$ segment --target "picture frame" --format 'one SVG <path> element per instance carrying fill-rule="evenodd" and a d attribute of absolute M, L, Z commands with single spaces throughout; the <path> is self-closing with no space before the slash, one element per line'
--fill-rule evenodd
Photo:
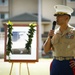
<path fill-rule="evenodd" d="M 8 57 L 6 53 L 7 42 L 8 38 L 8 30 L 7 32 L 8 27 L 5 23 L 4 27 L 5 29 L 5 46 L 4 57 L 4 61 L 7 62 L 38 62 L 38 25 L 35 26 L 35 30 L 34 35 L 32 39 L 31 49 L 31 53 L 26 53 L 26 51 L 24 50 L 26 42 L 26 41 L 28 38 L 27 39 L 27 34 L 29 29 L 29 25 L 21 25 L 15 24 L 11 27 L 13 28 L 12 31 L 12 53 L 10 55 L 10 60 Z"/>

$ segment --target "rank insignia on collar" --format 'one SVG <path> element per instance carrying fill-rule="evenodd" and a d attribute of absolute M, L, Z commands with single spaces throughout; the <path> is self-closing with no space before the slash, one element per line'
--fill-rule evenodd
<path fill-rule="evenodd" d="M 70 32 L 66 33 L 65 37 L 68 39 L 73 39 L 74 38 L 74 34 Z"/>

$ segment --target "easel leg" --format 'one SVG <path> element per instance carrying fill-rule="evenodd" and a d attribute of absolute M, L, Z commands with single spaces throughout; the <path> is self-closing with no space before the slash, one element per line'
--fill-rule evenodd
<path fill-rule="evenodd" d="M 13 64 L 12 62 L 10 71 L 9 75 L 11 75 L 13 66 Z M 21 64 L 20 62 L 19 71 L 19 75 L 21 75 Z M 28 75 L 30 75 L 28 64 L 29 63 L 25 63 L 27 64 L 27 67 Z"/>
<path fill-rule="evenodd" d="M 12 63 L 9 75 L 11 75 L 13 66 L 13 63 Z"/>
<path fill-rule="evenodd" d="M 21 64 L 20 62 L 19 71 L 19 75 L 21 75 Z"/>
<path fill-rule="evenodd" d="M 27 67 L 28 75 L 30 75 L 28 64 L 29 63 L 25 63 L 27 64 Z"/>

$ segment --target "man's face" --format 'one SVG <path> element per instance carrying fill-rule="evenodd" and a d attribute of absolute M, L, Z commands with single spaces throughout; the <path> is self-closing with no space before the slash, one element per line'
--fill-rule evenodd
<path fill-rule="evenodd" d="M 67 16 L 65 15 L 60 15 L 62 16 L 59 15 L 57 16 L 56 17 L 56 21 L 58 25 L 62 25 L 66 23 L 67 19 Z"/>

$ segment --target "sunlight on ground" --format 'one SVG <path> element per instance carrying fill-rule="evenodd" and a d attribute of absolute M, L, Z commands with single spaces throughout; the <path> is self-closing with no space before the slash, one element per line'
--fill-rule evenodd
<path fill-rule="evenodd" d="M 30 75 L 49 75 L 49 67 L 52 60 L 53 59 L 39 59 L 39 62 L 33 63 L 28 63 L 28 64 Z M 21 71 L 21 75 L 28 75 L 27 64 L 25 63 L 21 63 L 21 68 L 19 69 L 20 65 L 20 63 L 14 63 L 13 66 L 12 70 L 12 74 L 10 75 L 19 75 L 19 70 L 20 70 Z M 0 59 L 0 75 L 9 75 L 11 66 L 12 63 L 6 62 L 5 63 L 3 59 Z"/>

